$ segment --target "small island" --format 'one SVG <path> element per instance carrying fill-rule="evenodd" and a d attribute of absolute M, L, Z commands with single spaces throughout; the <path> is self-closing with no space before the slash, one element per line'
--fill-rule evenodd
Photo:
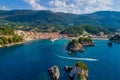
<path fill-rule="evenodd" d="M 67 46 L 66 49 L 67 50 L 70 52 L 83 52 L 83 48 L 82 44 L 79 43 L 77 39 L 74 39 L 70 41 Z"/>
<path fill-rule="evenodd" d="M 68 44 L 66 48 L 67 51 L 68 49 L 69 53 L 74 52 L 84 52 L 83 48 L 87 46 L 94 46 L 94 43 L 91 38 L 87 38 L 81 37 L 80 38 L 71 40 Z"/>
<path fill-rule="evenodd" d="M 73 66 L 65 66 L 64 68 L 70 79 L 71 80 L 87 80 L 88 76 L 88 69 L 86 65 L 82 62 L 78 62 Z"/>
<path fill-rule="evenodd" d="M 110 42 L 112 41 L 108 42 L 108 46 L 112 46 L 112 42 Z"/>
<path fill-rule="evenodd" d="M 58 66 L 54 65 L 56 66 L 52 66 L 52 67 L 48 69 L 48 71 L 52 80 L 58 80 L 60 75 L 60 74 Z"/>

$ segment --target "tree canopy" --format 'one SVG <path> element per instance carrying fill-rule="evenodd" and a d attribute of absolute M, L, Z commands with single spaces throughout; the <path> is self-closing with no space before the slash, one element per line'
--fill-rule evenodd
<path fill-rule="evenodd" d="M 0 35 L 13 35 L 14 34 L 14 30 L 12 28 L 4 26 L 5 27 L 0 27 Z"/>

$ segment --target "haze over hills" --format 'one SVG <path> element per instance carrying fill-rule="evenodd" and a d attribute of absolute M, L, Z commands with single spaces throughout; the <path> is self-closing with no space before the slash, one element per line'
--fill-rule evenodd
<path fill-rule="evenodd" d="M 90 24 L 94 25 L 101 26 L 109 28 L 120 28 L 120 12 L 110 11 L 101 11 L 89 14 L 84 14 L 80 15 L 65 13 L 53 12 L 45 10 L 38 11 L 30 10 L 18 10 L 6 11 L 0 10 L 0 25 L 12 25 L 12 26 L 17 24 L 17 26 L 23 25 L 30 26 L 38 27 L 45 26 L 52 26 L 56 27 L 55 26 L 59 27 L 74 26 L 82 24 Z"/>

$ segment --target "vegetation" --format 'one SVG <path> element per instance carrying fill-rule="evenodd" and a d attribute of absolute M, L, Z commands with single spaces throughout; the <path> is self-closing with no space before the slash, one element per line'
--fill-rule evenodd
<path fill-rule="evenodd" d="M 114 36 L 109 39 L 109 40 L 113 42 L 120 43 L 120 35 L 114 35 Z"/>
<path fill-rule="evenodd" d="M 68 44 L 68 46 L 71 45 L 76 44 L 80 44 L 84 45 L 84 43 L 93 43 L 92 39 L 88 37 L 84 38 L 85 37 L 79 37 L 81 38 L 71 40 Z"/>
<path fill-rule="evenodd" d="M 91 38 L 87 38 L 81 37 L 78 39 L 74 39 L 70 41 L 66 47 L 66 51 L 67 49 L 71 55 L 71 52 L 81 52 L 79 53 L 84 52 L 83 47 L 90 46 L 94 46 L 94 43 Z"/>
<path fill-rule="evenodd" d="M 80 73 L 77 74 L 77 75 L 79 79 L 80 80 L 82 80 L 83 79 L 83 75 Z"/>
<path fill-rule="evenodd" d="M 76 63 L 75 66 L 79 67 L 84 70 L 88 70 L 88 67 L 82 62 L 80 61 Z"/>
<path fill-rule="evenodd" d="M 70 41 L 66 47 L 66 51 L 67 49 L 70 53 L 73 52 L 83 52 L 82 48 L 84 47 L 79 43 L 77 39 L 74 39 Z"/>
<path fill-rule="evenodd" d="M 63 28 L 66 29 L 66 27 L 71 26 L 66 30 L 68 31 L 72 34 L 77 34 L 77 33 L 81 34 L 81 31 L 84 29 L 88 32 L 93 33 L 91 34 L 95 34 L 100 30 L 103 30 L 104 32 L 104 29 L 99 28 L 99 30 L 96 30 L 96 28 L 94 27 L 91 28 L 91 25 L 89 29 L 87 26 L 84 26 L 84 28 L 76 28 L 75 27 L 69 28 L 72 26 L 77 26 L 83 24 L 98 25 L 99 25 L 99 27 L 103 26 L 107 28 L 111 31 L 115 31 L 116 29 L 120 28 L 120 25 L 119 20 L 120 14 L 119 12 L 107 11 L 103 11 L 97 12 L 90 14 L 79 15 L 63 13 L 58 13 L 45 10 L 40 11 L 24 10 L 19 10 L 5 11 L 1 10 L 0 13 L 0 26 L 8 26 L 8 25 L 13 28 L 18 29 L 19 29 L 19 25 L 20 26 L 24 26 L 24 28 L 20 28 L 21 29 L 28 30 L 38 28 L 40 32 L 41 31 L 45 31 L 44 30 L 46 31 L 45 27 L 46 28 L 55 27 L 54 31 L 55 30 Z M 29 26 L 29 28 L 25 28 L 27 27 Z M 111 22 L 113 23 L 110 23 Z"/>
<path fill-rule="evenodd" d="M 83 70 L 87 70 L 88 72 L 88 67 L 82 62 L 80 61 L 78 62 L 74 65 L 82 69 Z M 83 78 L 86 76 L 81 73 L 78 73 L 77 75 L 79 79 L 80 80 L 87 80 Z"/>
<path fill-rule="evenodd" d="M 0 27 L 0 35 L 13 35 L 14 34 L 14 30 L 8 27 Z"/>
<path fill-rule="evenodd" d="M 75 44 L 79 44 L 78 40 L 76 39 L 71 40 L 68 44 L 68 46 L 71 45 Z"/>
<path fill-rule="evenodd" d="M 87 42 L 90 43 L 92 42 L 92 39 L 90 38 L 86 38 L 80 37 L 78 40 L 79 43 Z"/>
<path fill-rule="evenodd" d="M 0 27 L 0 45 L 4 46 L 8 44 L 22 42 L 23 40 L 24 39 L 20 36 L 14 34 L 14 30 L 8 27 Z"/>
<path fill-rule="evenodd" d="M 69 34 L 69 36 L 77 36 L 81 34 L 83 34 L 81 33 L 85 30 L 81 27 L 70 27 L 66 28 L 63 32 L 62 30 L 61 34 Z"/>
<path fill-rule="evenodd" d="M 65 29 L 65 30 L 60 33 L 65 34 L 66 34 L 66 33 L 70 35 L 71 36 L 76 36 L 80 35 L 85 31 L 91 34 L 95 35 L 99 35 L 100 32 L 103 32 L 105 34 L 109 34 L 112 32 L 107 29 L 99 26 L 97 26 L 86 24 L 83 25 L 81 25 L 74 27 L 69 27 Z"/>
<path fill-rule="evenodd" d="M 21 36 L 18 36 L 14 35 L 16 36 L 6 37 L 4 36 L 0 37 L 0 45 L 4 45 L 3 46 L 7 44 L 16 43 L 24 41 L 23 40 Z"/>
<path fill-rule="evenodd" d="M 109 34 L 110 32 L 108 29 L 100 26 L 88 25 L 85 24 L 80 26 L 87 32 L 94 35 L 99 35 L 99 32 L 103 32 L 105 34 Z"/>

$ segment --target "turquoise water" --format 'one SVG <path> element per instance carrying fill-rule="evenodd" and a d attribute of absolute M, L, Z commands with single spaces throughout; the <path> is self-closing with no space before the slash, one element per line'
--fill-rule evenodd
<path fill-rule="evenodd" d="M 107 46 L 107 42 L 109 41 L 101 40 L 95 40 L 96 45 L 93 47 L 86 47 L 84 53 L 76 53 L 72 55 L 68 55 L 66 50 L 65 49 L 66 44 L 67 46 L 68 40 L 64 39 L 61 39 L 54 42 L 52 42 L 48 40 L 41 40 L 28 42 L 23 44 L 11 47 L 3 48 L 0 49 L 0 80 L 50 80 L 47 71 L 48 68 L 54 65 L 58 65 L 61 71 L 60 78 L 59 80 L 69 80 L 67 75 L 65 74 L 64 67 L 66 65 L 74 65 L 76 62 L 81 60 L 82 61 L 88 66 L 89 70 L 89 75 L 88 80 L 120 80 L 120 45 L 114 43 L 112 47 Z"/>

